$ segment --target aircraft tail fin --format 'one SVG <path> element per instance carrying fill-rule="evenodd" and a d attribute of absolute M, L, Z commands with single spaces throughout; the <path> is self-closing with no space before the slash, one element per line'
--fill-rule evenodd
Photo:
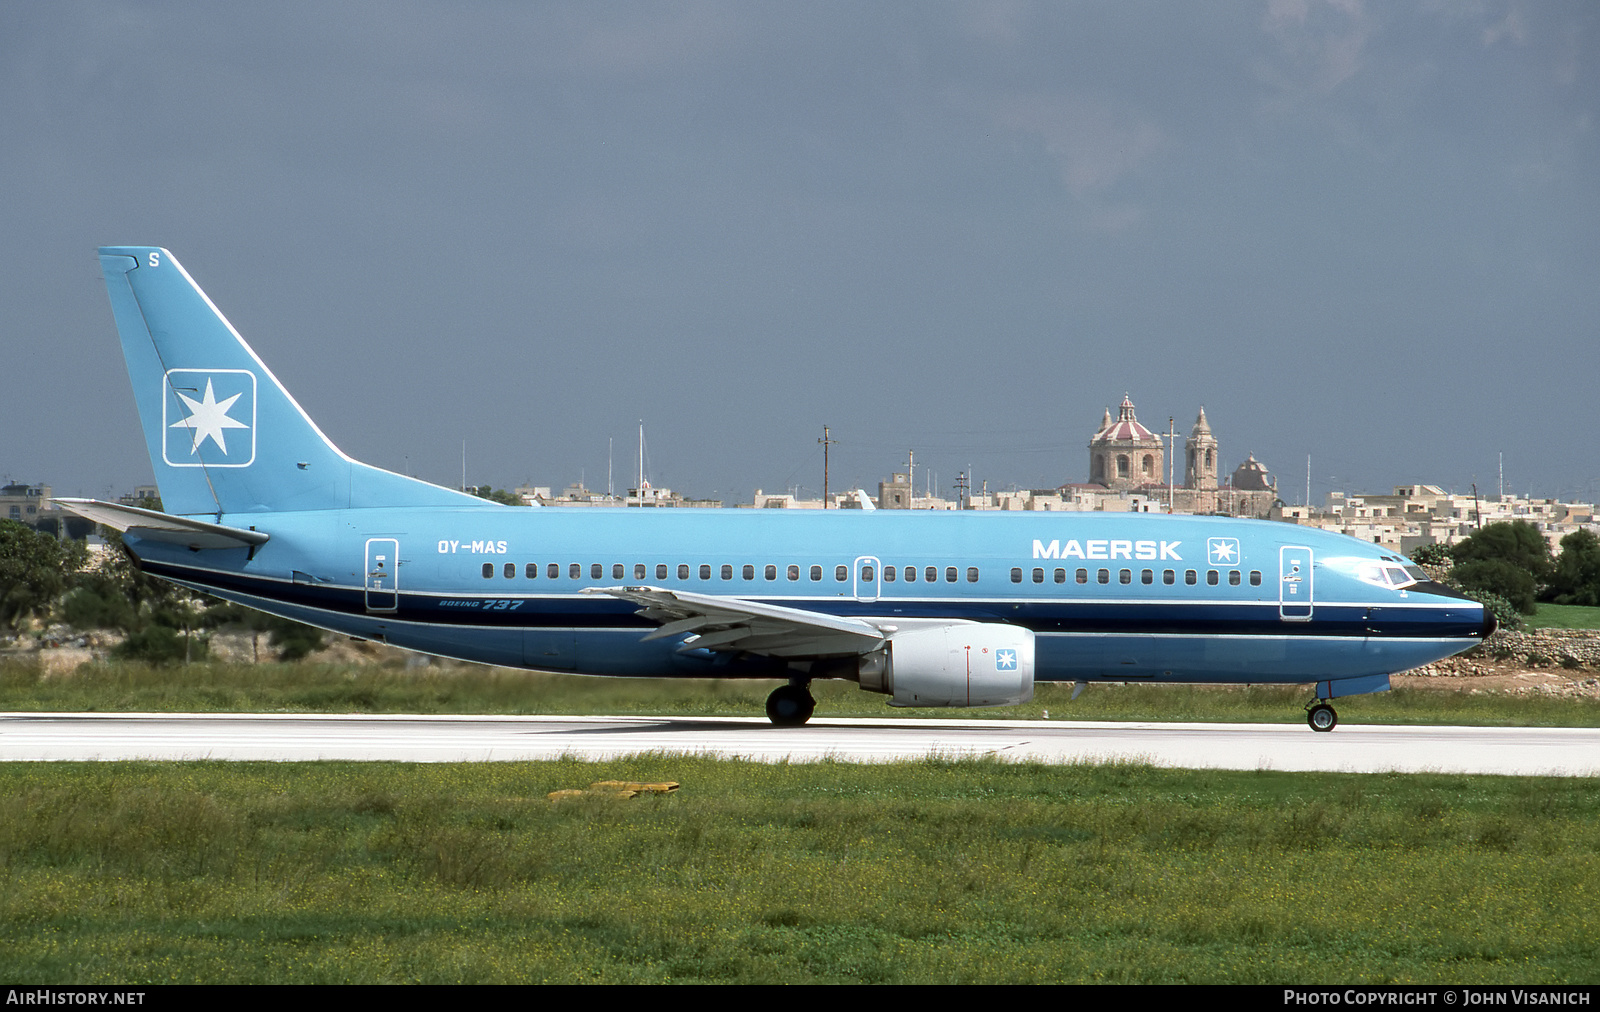
<path fill-rule="evenodd" d="M 186 515 L 334 509 L 355 507 L 484 504 L 481 499 L 367 465 L 345 456 L 319 429 L 168 250 L 155 247 L 101 247 L 99 256 L 164 508 L 168 513 Z"/>

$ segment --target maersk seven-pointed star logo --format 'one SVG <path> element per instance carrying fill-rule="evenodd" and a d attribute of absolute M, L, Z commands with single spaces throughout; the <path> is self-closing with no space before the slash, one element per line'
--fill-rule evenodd
<path fill-rule="evenodd" d="M 1241 554 L 1238 538 L 1208 538 L 1208 564 L 1214 566 L 1237 566 L 1241 561 Z"/>
<path fill-rule="evenodd" d="M 997 670 L 1017 670 L 1017 657 L 1016 650 L 1012 649 L 998 649 L 996 652 L 996 657 L 995 661 Z"/>
<path fill-rule="evenodd" d="M 177 467 L 243 467 L 252 464 L 255 455 L 256 377 L 248 370 L 226 369 L 208 370 L 172 369 L 165 374 L 163 388 L 163 459 L 167 465 Z"/>

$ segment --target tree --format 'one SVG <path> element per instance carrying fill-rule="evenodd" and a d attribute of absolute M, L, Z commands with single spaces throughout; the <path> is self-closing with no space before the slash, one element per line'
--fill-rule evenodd
<path fill-rule="evenodd" d="M 32 616 L 46 613 L 65 589 L 71 576 L 82 566 L 86 553 L 82 543 L 70 542 L 65 544 L 52 537 L 39 533 L 16 521 L 0 519 L 0 623 L 16 631 Z"/>
<path fill-rule="evenodd" d="M 1451 551 L 1450 546 L 1442 544 L 1428 544 L 1419 546 L 1409 555 L 1412 561 L 1422 566 L 1447 566 L 1451 560 Z"/>
<path fill-rule="evenodd" d="M 1524 521 L 1494 523 L 1486 526 L 1452 548 L 1451 554 L 1455 564 L 1450 578 L 1465 591 L 1493 593 L 1505 597 L 1522 614 L 1534 614 L 1536 597 L 1552 569 L 1548 545 L 1542 533 L 1532 524 Z"/>
<path fill-rule="evenodd" d="M 1549 599 L 1559 604 L 1600 606 L 1600 537 L 1587 530 L 1579 530 L 1562 537 L 1561 552 L 1554 565 L 1549 580 Z"/>
<path fill-rule="evenodd" d="M 496 489 L 489 485 L 467 487 L 468 492 L 481 498 L 505 505 L 520 506 L 525 505 L 520 497 L 503 489 Z"/>

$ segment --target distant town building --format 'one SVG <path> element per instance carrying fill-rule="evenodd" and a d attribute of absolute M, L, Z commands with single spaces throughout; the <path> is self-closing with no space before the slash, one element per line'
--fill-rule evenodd
<path fill-rule="evenodd" d="M 1306 507 L 1281 507 L 1273 512 L 1271 518 L 1333 530 L 1407 554 L 1426 544 L 1454 545 L 1489 523 L 1517 520 L 1533 524 L 1556 552 L 1563 536 L 1583 528 L 1600 535 L 1592 504 L 1506 495 L 1482 496 L 1452 493 L 1432 484 L 1395 485 L 1392 494 L 1365 494 L 1329 493 L 1320 512 Z"/>
<path fill-rule="evenodd" d="M 44 484 L 9 483 L 0 487 L 0 518 L 16 521 L 41 532 L 63 539 L 82 539 L 94 533 L 95 523 L 56 507 L 52 501 L 52 486 Z"/>
<path fill-rule="evenodd" d="M 20 483 L 11 483 L 0 487 L 0 516 L 32 526 L 36 524 L 42 512 L 49 509 L 52 489 L 49 485 L 28 485 Z"/>
<path fill-rule="evenodd" d="M 591 491 L 581 483 L 575 483 L 566 487 L 559 496 L 552 495 L 549 486 L 519 486 L 512 491 L 525 505 L 559 507 L 631 507 L 672 508 L 683 507 L 722 508 L 722 500 L 685 498 L 668 488 L 655 488 L 646 483 L 643 489 L 629 489 L 625 495 L 611 495 Z"/>

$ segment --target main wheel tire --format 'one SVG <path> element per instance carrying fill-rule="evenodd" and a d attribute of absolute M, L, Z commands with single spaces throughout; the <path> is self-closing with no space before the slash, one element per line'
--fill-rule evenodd
<path fill-rule="evenodd" d="M 1333 707 L 1324 703 L 1312 707 L 1308 712 L 1308 724 L 1313 731 L 1320 732 L 1329 732 L 1337 726 L 1337 714 Z"/>
<path fill-rule="evenodd" d="M 804 725 L 814 712 L 815 701 L 805 686 L 785 685 L 774 690 L 766 700 L 766 712 L 769 719 L 776 726 L 791 727 Z"/>

